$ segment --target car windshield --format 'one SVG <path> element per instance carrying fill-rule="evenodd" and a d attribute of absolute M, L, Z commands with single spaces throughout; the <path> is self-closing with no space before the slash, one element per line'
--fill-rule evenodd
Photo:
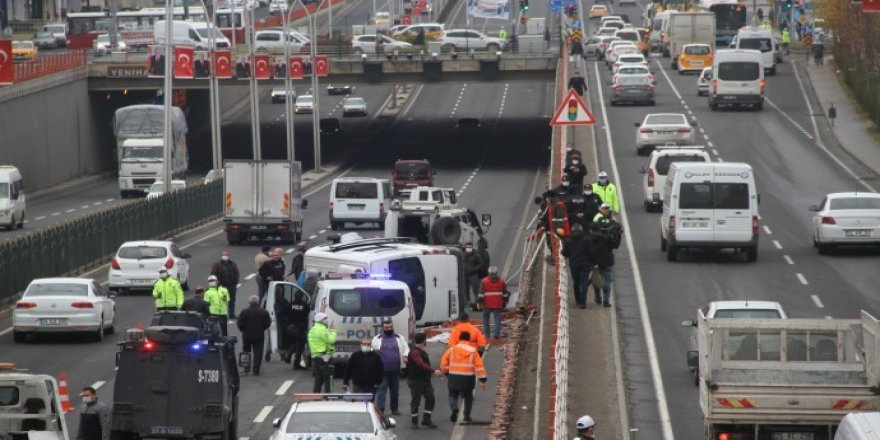
<path fill-rule="evenodd" d="M 127 259 L 156 259 L 165 258 L 167 255 L 167 251 L 164 247 L 152 246 L 130 246 L 121 248 L 118 252 L 117 257 Z"/>
<path fill-rule="evenodd" d="M 762 52 L 767 52 L 771 51 L 772 45 L 770 38 L 743 38 L 739 40 L 738 45 L 740 49 L 750 49 L 759 50 Z"/>
<path fill-rule="evenodd" d="M 680 192 L 679 209 L 749 209 L 749 196 L 748 185 L 744 183 L 681 183 Z"/>
<path fill-rule="evenodd" d="M 374 199 L 378 197 L 378 190 L 379 184 L 375 182 L 337 182 L 336 189 L 336 197 L 344 199 Z"/>
<path fill-rule="evenodd" d="M 306 95 L 301 96 L 297 97 L 296 102 L 298 104 L 311 104 L 312 102 L 312 96 Z"/>
<path fill-rule="evenodd" d="M 379 316 L 393 316 L 400 312 L 406 305 L 406 301 L 404 291 L 399 289 L 356 288 L 352 289 L 338 289 L 330 291 L 330 308 L 342 316 L 358 316 L 362 317 Z"/>
<path fill-rule="evenodd" d="M 296 412 L 290 418 L 285 429 L 287 433 L 295 433 L 308 432 L 309 434 L 326 433 L 357 433 L 372 434 L 375 429 L 369 413 L 365 412 L 337 412 Z"/>
<path fill-rule="evenodd" d="M 16 49 L 28 49 L 33 47 L 33 43 L 29 42 L 22 41 L 20 42 L 13 42 L 13 48 Z"/>
<path fill-rule="evenodd" d="M 630 56 L 626 57 L 620 57 L 619 62 L 622 63 L 642 63 L 646 62 L 645 59 L 639 56 Z"/>
<path fill-rule="evenodd" d="M 127 147 L 123 148 L 123 159 L 159 159 L 163 158 L 163 151 L 162 147 L 154 147 Z"/>
<path fill-rule="evenodd" d="M 760 63 L 756 62 L 723 62 L 718 64 L 718 79 L 726 81 L 754 81 L 760 79 Z"/>
<path fill-rule="evenodd" d="M 623 74 L 647 74 L 648 72 L 647 68 L 641 67 L 624 67 L 620 69 L 619 69 L 618 73 Z"/>
<path fill-rule="evenodd" d="M 705 156 L 700 155 L 666 155 L 658 158 L 655 165 L 656 173 L 663 176 L 667 175 L 671 164 L 675 162 L 706 162 Z"/>
<path fill-rule="evenodd" d="M 649 115 L 646 119 L 643 125 L 686 125 L 687 123 L 686 119 L 683 115 L 679 115 Z"/>
<path fill-rule="evenodd" d="M 54 296 L 71 296 L 84 297 L 88 296 L 88 285 L 77 283 L 36 283 L 29 286 L 24 297 Z"/>
<path fill-rule="evenodd" d="M 710 52 L 710 48 L 707 46 L 686 46 L 684 50 L 685 54 L 694 55 L 708 55 Z"/>
<path fill-rule="evenodd" d="M 764 319 L 781 319 L 782 317 L 777 310 L 738 309 L 732 309 L 728 310 L 716 310 L 714 317 L 717 318 L 741 318 Z"/>
<path fill-rule="evenodd" d="M 9 198 L 9 183 L 4 182 L 0 182 L 0 200 Z"/>
<path fill-rule="evenodd" d="M 364 105 L 365 101 L 361 98 L 356 97 L 354 98 L 346 98 L 344 101 L 344 105 Z"/>
<path fill-rule="evenodd" d="M 880 210 L 880 198 L 866 197 L 850 197 L 846 198 L 835 198 L 830 201 L 830 210 Z"/>
<path fill-rule="evenodd" d="M 201 37 L 208 38 L 213 34 L 214 38 L 224 38 L 223 34 L 216 29 L 217 28 L 200 28 L 195 30 Z"/>
<path fill-rule="evenodd" d="M 618 84 L 628 86 L 645 85 L 649 83 L 648 78 L 643 76 L 624 76 L 618 78 Z"/>
<path fill-rule="evenodd" d="M 423 163 L 406 163 L 402 164 L 396 164 L 395 174 L 404 176 L 423 177 L 428 176 L 429 172 L 428 166 Z"/>
<path fill-rule="evenodd" d="M 46 32 L 39 32 L 36 34 L 36 38 L 54 38 L 54 36 L 52 33 Z"/>
<path fill-rule="evenodd" d="M 97 42 L 100 43 L 109 43 L 109 35 L 99 35 L 97 38 Z"/>
<path fill-rule="evenodd" d="M 621 40 L 633 41 L 637 41 L 639 40 L 639 36 L 637 32 L 621 32 L 616 34 L 617 37 L 623 39 Z"/>
<path fill-rule="evenodd" d="M 57 25 L 55 26 L 45 26 L 44 28 L 47 32 L 56 33 L 64 33 L 65 31 L 65 26 L 61 25 Z"/>

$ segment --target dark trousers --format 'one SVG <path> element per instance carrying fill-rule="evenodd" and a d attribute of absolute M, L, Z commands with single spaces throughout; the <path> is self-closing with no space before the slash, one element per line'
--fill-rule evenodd
<path fill-rule="evenodd" d="M 232 283 L 231 285 L 225 286 L 228 290 L 230 299 L 228 305 L 228 317 L 231 318 L 235 316 L 237 285 Z"/>
<path fill-rule="evenodd" d="M 312 357 L 314 384 L 313 389 L 313 393 L 320 393 L 322 392 L 327 393 L 331 392 L 330 385 L 330 381 L 331 367 L 329 363 L 324 361 L 320 356 Z"/>
<path fill-rule="evenodd" d="M 214 319 L 219 327 L 223 336 L 228 336 L 228 329 L 227 331 L 228 320 L 227 316 L 223 315 L 210 315 L 210 318 Z"/>
<path fill-rule="evenodd" d="M 251 359 L 254 374 L 259 375 L 263 352 L 264 339 L 251 339 L 243 338 L 242 352 L 252 352 Z"/>
<path fill-rule="evenodd" d="M 292 339 L 290 350 L 290 355 L 293 362 L 293 366 L 296 368 L 299 368 L 305 346 L 307 336 L 307 332 L 302 330 L 303 329 L 299 329 Z"/>
<path fill-rule="evenodd" d="M 423 397 L 425 401 L 424 414 L 432 414 L 435 404 L 435 399 L 434 390 L 431 381 L 421 381 L 409 380 L 407 383 L 410 389 L 411 397 L 411 404 L 410 406 L 412 417 L 418 417 L 420 404 Z"/>
<path fill-rule="evenodd" d="M 383 379 L 379 386 L 376 395 L 376 404 L 378 408 L 384 412 L 386 396 L 390 390 L 390 405 L 392 413 L 399 411 L 399 392 L 400 370 L 396 370 L 392 371 L 385 371 L 383 374 Z"/>
<path fill-rule="evenodd" d="M 571 266 L 570 269 L 571 275 L 573 282 L 572 284 L 575 301 L 577 305 L 586 305 L 586 294 L 589 283 L 589 279 L 590 267 L 579 267 Z"/>
<path fill-rule="evenodd" d="M 458 410 L 458 400 L 460 396 L 464 399 L 464 416 L 470 418 L 474 398 L 473 393 L 473 388 L 465 390 L 459 390 L 449 389 L 449 401 L 450 407 L 453 411 Z"/>
<path fill-rule="evenodd" d="M 481 281 L 478 275 L 467 276 L 468 297 L 467 299 L 469 303 L 473 304 L 476 303 L 477 298 L 479 294 L 480 288 L 480 283 Z"/>
<path fill-rule="evenodd" d="M 258 288 L 259 296 L 261 301 L 264 299 L 268 289 L 269 282 L 261 277 L 258 273 L 254 278 L 257 284 Z"/>

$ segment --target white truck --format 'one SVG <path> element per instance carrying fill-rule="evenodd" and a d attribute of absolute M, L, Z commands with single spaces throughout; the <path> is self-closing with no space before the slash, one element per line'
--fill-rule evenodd
<path fill-rule="evenodd" d="M 439 245 L 463 245 L 469 242 L 474 244 L 475 248 L 484 251 L 487 247 L 483 227 L 488 228 L 491 224 L 491 214 L 483 214 L 479 220 L 474 211 L 457 205 L 455 193 L 452 188 L 428 187 L 419 186 L 404 194 L 406 198 L 393 200 L 385 219 L 385 237 L 409 237 L 414 238 L 421 243 Z"/>
<path fill-rule="evenodd" d="M 118 175 L 121 197 L 126 198 L 130 196 L 146 195 L 151 185 L 158 180 L 163 180 L 164 172 L 164 107 L 159 105 L 135 105 L 121 108 L 115 111 L 113 123 L 114 131 L 117 141 L 117 159 L 119 167 Z M 181 108 L 172 107 L 172 130 L 171 163 L 173 179 L 184 179 L 188 170 L 189 156 L 186 139 L 188 129 L 186 119 Z"/>
<path fill-rule="evenodd" d="M 706 439 L 751 440 L 767 439 L 782 440 L 831 440 L 837 426 L 847 413 L 874 410 L 880 406 L 880 396 L 877 389 L 880 379 L 880 321 L 863 310 L 859 319 L 772 319 L 706 318 L 700 310 L 696 321 L 686 320 L 681 325 L 694 328 L 696 350 L 688 352 L 688 366 L 696 375 Z"/>
<path fill-rule="evenodd" d="M 301 210 L 307 208 L 307 201 L 301 198 L 301 166 L 299 162 L 277 161 L 226 160 L 224 164 L 224 176 L 225 210 L 224 218 L 227 241 L 231 244 L 239 244 L 246 241 L 272 239 L 287 243 L 298 243 L 302 237 L 302 215 Z"/>
<path fill-rule="evenodd" d="M 715 41 L 715 15 L 710 12 L 684 12 L 680 13 L 671 14 L 668 19 L 667 32 L 664 37 L 663 48 L 663 57 L 671 56 L 672 60 L 672 69 L 677 69 L 677 61 L 683 45 L 694 43 L 700 43 L 709 44 L 712 48 L 714 53 Z"/>
<path fill-rule="evenodd" d="M 58 384 L 52 376 L 40 374 L 34 374 L 15 370 L 14 363 L 0 363 L 0 440 L 26 440 L 30 439 L 51 440 L 68 440 L 69 436 L 65 419 L 63 415 Z"/>

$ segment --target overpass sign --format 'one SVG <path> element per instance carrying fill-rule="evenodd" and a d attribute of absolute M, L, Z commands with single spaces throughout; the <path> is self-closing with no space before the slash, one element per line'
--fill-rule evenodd
<path fill-rule="evenodd" d="M 554 116 L 550 121 L 550 125 L 556 126 L 577 125 L 595 125 L 596 121 L 592 114 L 578 93 L 573 89 L 569 89 L 568 95 L 562 101 Z"/>

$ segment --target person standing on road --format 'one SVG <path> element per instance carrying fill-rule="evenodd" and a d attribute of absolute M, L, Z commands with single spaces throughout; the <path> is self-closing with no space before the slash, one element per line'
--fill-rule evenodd
<path fill-rule="evenodd" d="M 314 382 L 313 389 L 313 393 L 330 392 L 330 384 L 331 364 L 337 333 L 331 324 L 328 325 L 329 319 L 325 313 L 317 312 L 314 317 L 315 322 L 308 334 L 308 340 L 313 369 Z"/>
<path fill-rule="evenodd" d="M 455 424 L 459 413 L 458 400 L 461 396 L 464 400 L 464 423 L 472 423 L 471 414 L 474 399 L 473 392 L 478 379 L 484 388 L 488 377 L 480 354 L 474 347 L 469 344 L 470 336 L 469 332 L 462 332 L 460 336 L 460 342 L 446 351 L 441 360 L 441 369 L 448 379 L 449 403 L 452 413 L 449 420 Z"/>
<path fill-rule="evenodd" d="M 488 275 L 481 282 L 480 298 L 483 308 L 483 326 L 485 335 L 490 335 L 490 319 L 494 320 L 494 324 L 491 335 L 496 340 L 500 339 L 501 321 L 501 316 L 505 306 L 509 299 L 510 295 L 505 282 L 499 275 L 497 267 L 493 266 L 488 269 Z"/>
<path fill-rule="evenodd" d="M 572 227 L 577 224 L 583 225 L 589 220 L 584 217 L 584 212 L 586 199 L 580 191 L 577 191 L 566 199 L 566 208 L 569 222 Z"/>
<path fill-rule="evenodd" d="M 293 370 L 300 370 L 305 369 L 301 366 L 302 356 L 306 342 L 306 338 L 308 331 L 308 320 L 310 309 L 304 293 L 297 291 L 294 296 L 294 300 L 285 312 L 286 316 L 285 322 L 289 322 L 287 330 L 285 329 L 290 337 L 291 343 L 287 361 L 293 360 Z"/>
<path fill-rule="evenodd" d="M 290 276 L 292 275 L 294 280 L 298 280 L 304 268 L 304 255 L 306 251 L 306 246 L 297 246 L 292 257 L 291 261 L 290 272 L 286 275 Z"/>
<path fill-rule="evenodd" d="M 229 293 L 230 300 L 228 307 L 228 319 L 235 319 L 235 310 L 237 287 L 240 280 L 240 273 L 237 264 L 230 259 L 229 251 L 222 251 L 220 260 L 214 263 L 212 266 L 210 274 L 217 277 L 221 286 L 225 287 Z"/>
<path fill-rule="evenodd" d="M 205 289 L 201 286 L 197 286 L 193 297 L 188 299 L 183 302 L 181 309 L 183 311 L 195 312 L 204 317 L 208 316 L 210 313 L 210 306 L 204 299 Z"/>
<path fill-rule="evenodd" d="M 575 67 L 580 68 L 583 60 L 583 56 L 584 52 L 582 43 L 579 39 L 571 41 L 570 56 L 569 62 L 574 62 Z M 582 90 L 578 95 L 583 95 Z M 576 74 L 580 74 L 577 71 Z"/>
<path fill-rule="evenodd" d="M 261 276 L 260 271 L 263 264 L 271 259 L 269 255 L 271 247 L 269 246 L 263 246 L 260 252 L 256 254 L 254 259 L 255 267 L 255 281 L 258 287 L 258 292 L 261 299 L 265 297 L 266 292 L 268 288 L 268 282 Z"/>
<path fill-rule="evenodd" d="M 482 256 L 474 247 L 473 242 L 466 242 L 464 250 L 464 271 L 467 282 L 468 292 L 468 300 L 472 307 L 476 307 L 476 300 L 478 295 L 480 278 L 479 273 L 484 264 Z"/>
<path fill-rule="evenodd" d="M 170 310 L 178 310 L 183 303 L 183 291 L 179 282 L 176 278 L 170 277 L 167 269 L 162 268 L 159 272 L 160 279 L 154 285 L 152 295 L 155 299 L 155 306 L 157 311 Z"/>
<path fill-rule="evenodd" d="M 384 378 L 384 370 L 381 357 L 378 353 L 373 350 L 371 339 L 361 339 L 360 351 L 352 353 L 346 365 L 342 388 L 344 392 L 348 392 L 350 384 L 352 393 L 367 393 L 374 394 L 374 399 L 377 391 Z"/>
<path fill-rule="evenodd" d="M 588 415 L 584 415 L 576 421 L 577 436 L 572 440 L 595 440 L 595 426 L 596 424 L 592 417 Z"/>
<path fill-rule="evenodd" d="M 574 296 L 577 307 L 584 309 L 586 308 L 586 293 L 589 281 L 589 271 L 592 266 L 590 256 L 589 238 L 585 232 L 584 227 L 580 224 L 575 224 L 572 228 L 572 234 L 563 241 L 562 255 L 568 259 L 571 276 L 573 283 Z"/>
<path fill-rule="evenodd" d="M 228 290 L 220 285 L 217 276 L 211 275 L 208 279 L 208 283 L 209 287 L 205 293 L 205 300 L 209 305 L 210 317 L 214 319 L 220 327 L 222 336 L 227 336 L 229 294 Z"/>
<path fill-rule="evenodd" d="M 568 176 L 569 181 L 574 188 L 579 191 L 583 186 L 585 177 L 588 173 L 586 166 L 581 161 L 581 156 L 573 157 L 566 163 L 565 175 Z"/>
<path fill-rule="evenodd" d="M 583 156 L 579 150 L 575 149 L 573 143 L 569 142 L 566 146 L 565 151 L 565 163 L 568 164 L 576 157 L 580 158 Z"/>
<path fill-rule="evenodd" d="M 263 348 L 265 340 L 265 334 L 271 325 L 271 317 L 269 313 L 260 306 L 260 298 L 256 295 L 249 296 L 249 307 L 245 308 L 240 314 L 237 320 L 237 326 L 241 332 L 243 344 L 241 351 L 251 353 L 251 361 L 253 368 L 253 375 L 259 376 L 263 353 Z M 248 373 L 248 367 L 244 371 Z"/>
<path fill-rule="evenodd" d="M 286 272 L 286 266 L 282 258 L 283 254 L 283 249 L 279 248 L 275 248 L 270 255 L 271 258 L 267 261 L 263 263 L 259 270 L 259 275 L 264 279 L 266 292 L 268 290 L 269 284 L 273 281 L 284 281 Z M 262 300 L 265 296 L 265 291 L 260 298 Z"/>
<path fill-rule="evenodd" d="M 478 349 L 481 354 L 485 349 L 487 342 L 484 335 L 481 330 L 472 324 L 467 313 L 461 313 L 458 318 L 456 324 L 450 334 L 448 341 L 448 346 L 453 347 L 459 343 L 461 335 L 466 332 L 470 335 L 467 343 L 477 349 Z"/>
<path fill-rule="evenodd" d="M 607 308 L 611 307 L 610 299 L 612 291 L 614 258 L 613 251 L 616 247 L 613 239 L 608 232 L 604 231 L 599 223 L 595 222 L 591 224 L 591 229 L 589 239 L 589 244 L 591 252 L 590 260 L 593 265 L 593 270 L 597 270 L 601 275 L 605 284 L 601 289 L 594 286 L 594 299 L 596 304 L 600 304 Z"/>
<path fill-rule="evenodd" d="M 600 206 L 604 203 L 601 197 L 597 194 L 593 192 L 593 186 L 588 184 L 584 186 L 583 193 L 584 198 L 583 217 L 583 224 L 585 233 L 588 231 L 589 225 L 597 213 L 598 215 Z"/>
<path fill-rule="evenodd" d="M 783 30 L 781 35 L 783 48 L 784 49 L 786 56 L 790 54 L 789 50 L 790 42 L 790 34 L 788 28 L 784 29 Z"/>
<path fill-rule="evenodd" d="M 568 83 L 568 88 L 576 91 L 579 96 L 583 97 L 583 96 L 587 89 L 587 85 L 585 80 L 579 71 L 575 71 L 574 75 L 570 79 Z M 576 44 L 572 47 L 579 47 L 581 44 Z M 582 56 L 582 54 L 578 56 Z"/>
<path fill-rule="evenodd" d="M 568 174 L 563 174 L 561 178 L 561 182 L 559 186 L 555 187 L 552 191 L 554 195 L 564 200 L 564 199 L 573 194 L 575 188 L 571 181 L 571 179 Z"/>
<path fill-rule="evenodd" d="M 610 182 L 608 175 L 605 171 L 601 171 L 598 175 L 598 181 L 592 185 L 593 192 L 600 196 L 603 202 L 609 205 L 614 214 L 619 214 L 620 209 L 616 185 Z"/>
<path fill-rule="evenodd" d="M 435 404 L 434 389 L 431 382 L 433 375 L 443 377 L 442 371 L 431 366 L 429 357 L 426 348 L 427 337 L 425 333 L 417 333 L 414 337 L 414 346 L 410 351 L 407 366 L 407 383 L 410 389 L 411 399 L 411 426 L 414 430 L 419 428 L 419 408 L 422 397 L 424 397 L 425 403 L 421 425 L 433 429 L 438 428 L 432 421 L 432 414 Z"/>
<path fill-rule="evenodd" d="M 390 406 L 392 415 L 399 415 L 399 386 L 401 371 L 406 365 L 409 352 L 409 347 L 405 338 L 394 331 L 394 326 L 390 318 L 386 318 L 382 323 L 383 330 L 382 334 L 376 335 L 372 341 L 372 348 L 379 353 L 383 366 L 383 379 L 376 393 L 376 405 L 384 414 L 386 395 L 390 391 Z"/>
<path fill-rule="evenodd" d="M 109 406 L 99 401 L 95 388 L 90 386 L 82 389 L 80 394 L 83 404 L 80 408 L 80 417 L 78 431 L 76 440 L 111 440 L 111 411 Z"/>
<path fill-rule="evenodd" d="M 506 29 L 503 27 L 502 26 L 498 33 L 498 38 L 504 42 L 507 42 L 507 39 L 508 35 Z"/>

